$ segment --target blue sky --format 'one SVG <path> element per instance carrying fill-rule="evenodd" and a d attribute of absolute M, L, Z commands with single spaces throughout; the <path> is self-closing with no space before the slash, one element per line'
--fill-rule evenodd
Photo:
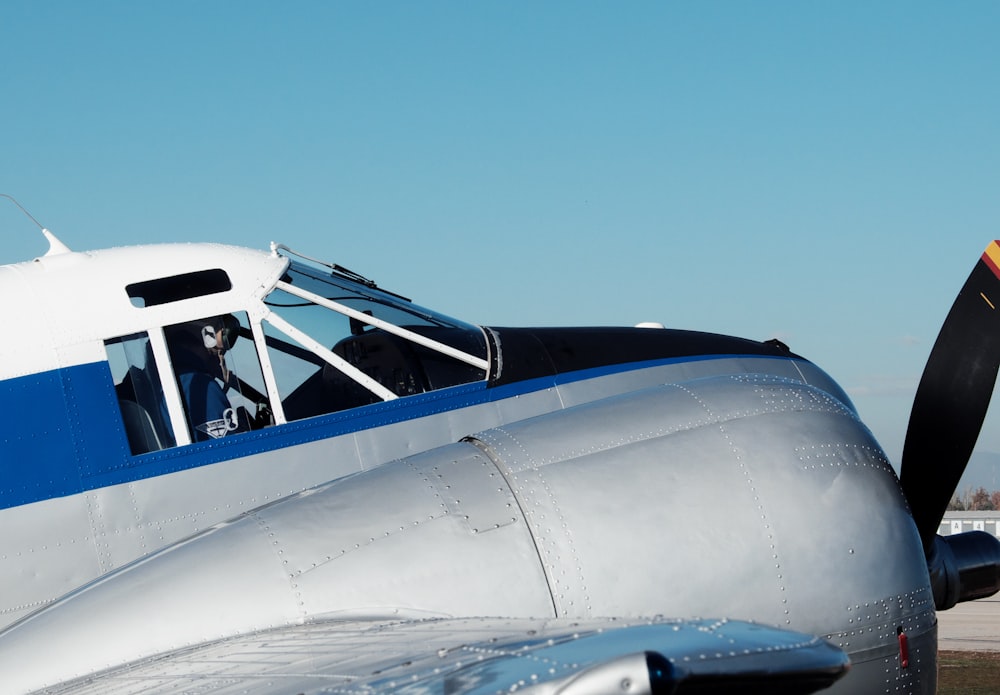
<path fill-rule="evenodd" d="M 893 460 L 898 461 L 913 392 L 940 323 L 978 256 L 1000 230 L 1000 4 L 989 2 L 610 3 L 65 2 L 5 0 L 0 28 L 1 186 L 73 249 L 156 241 L 213 240 L 264 248 L 271 239 L 351 267 L 428 306 L 473 322 L 498 325 L 633 324 L 643 320 L 764 340 L 776 335 L 840 380 Z M 46 250 L 32 225 L 10 204 L 0 204 L 4 263 L 28 259 Z M 988 419 L 980 447 L 1000 452 L 1000 412 Z"/>

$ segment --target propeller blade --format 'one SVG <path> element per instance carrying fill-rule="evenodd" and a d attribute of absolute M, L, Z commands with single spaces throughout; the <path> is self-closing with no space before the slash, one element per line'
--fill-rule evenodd
<path fill-rule="evenodd" d="M 988 246 L 957 297 L 935 342 L 917 390 L 908 426 L 901 463 L 901 483 L 928 557 L 932 555 L 939 524 L 955 491 L 977 441 L 992 393 L 1000 364 L 1000 242 L 994 241 Z"/>

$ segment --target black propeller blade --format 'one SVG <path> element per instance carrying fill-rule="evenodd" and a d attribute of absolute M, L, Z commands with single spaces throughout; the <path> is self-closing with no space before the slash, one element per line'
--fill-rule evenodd
<path fill-rule="evenodd" d="M 1000 243 L 994 241 L 987 248 L 964 285 L 946 319 L 930 355 L 916 393 L 904 445 L 901 468 L 901 483 L 927 554 L 931 556 L 939 525 L 968 462 L 982 426 L 1000 365 Z"/>

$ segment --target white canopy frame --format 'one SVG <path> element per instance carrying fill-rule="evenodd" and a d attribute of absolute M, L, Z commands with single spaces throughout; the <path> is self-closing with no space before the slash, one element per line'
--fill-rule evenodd
<path fill-rule="evenodd" d="M 317 356 L 358 383 L 384 401 L 397 399 L 397 395 L 369 376 L 282 318 L 272 311 L 263 319 L 276 329 L 304 347 Z"/>
<path fill-rule="evenodd" d="M 297 297 L 311 302 L 402 338 L 433 350 L 452 358 L 480 369 L 488 373 L 489 364 L 487 360 L 467 353 L 427 337 L 321 296 L 283 281 L 279 281 L 275 287 Z"/>

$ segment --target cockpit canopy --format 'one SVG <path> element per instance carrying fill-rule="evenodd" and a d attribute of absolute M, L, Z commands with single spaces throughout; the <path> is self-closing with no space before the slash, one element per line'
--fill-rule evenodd
<path fill-rule="evenodd" d="M 219 311 L 211 316 L 200 313 L 157 327 L 104 341 L 131 450 L 134 455 L 282 424 L 486 379 L 488 371 L 487 345 L 483 330 L 418 306 L 347 271 L 295 259 L 286 251 L 287 266 L 270 291 L 260 298 L 233 296 L 232 284 L 224 268 L 211 268 L 129 284 L 126 291 L 134 308 L 177 306 L 170 314 L 179 317 L 183 306 L 202 307 L 213 297 L 219 298 Z"/>
<path fill-rule="evenodd" d="M 263 329 L 286 418 L 294 420 L 484 379 L 486 375 L 486 345 L 482 330 L 417 306 L 400 297 L 293 261 L 283 278 L 263 302 L 270 310 Z"/>

